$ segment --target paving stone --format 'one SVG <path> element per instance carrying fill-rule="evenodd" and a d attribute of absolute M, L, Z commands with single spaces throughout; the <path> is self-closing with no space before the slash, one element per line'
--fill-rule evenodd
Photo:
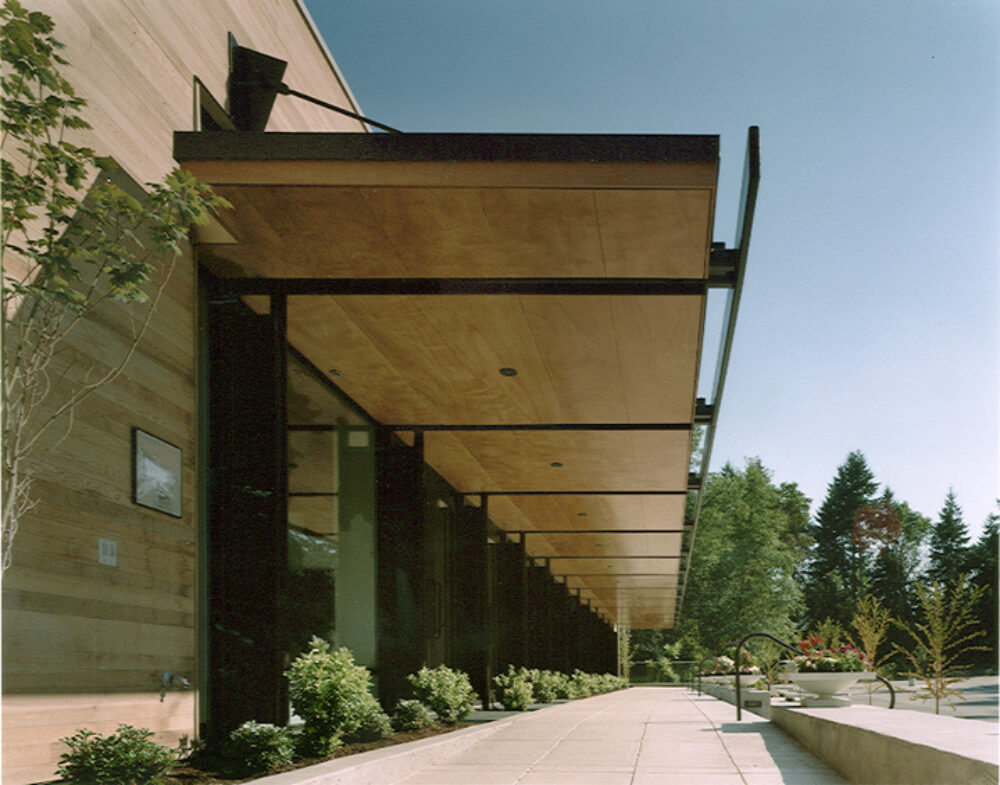
<path fill-rule="evenodd" d="M 733 707 L 708 696 L 699 696 L 684 688 L 636 687 L 626 690 L 527 712 L 500 720 L 494 732 L 483 733 L 447 757 L 418 762 L 415 756 L 413 768 L 401 768 L 396 756 L 393 776 L 381 776 L 378 769 L 357 765 L 357 778 L 345 773 L 309 778 L 306 768 L 300 780 L 286 785 L 845 785 L 845 781 L 769 723 L 753 715 L 737 724 Z"/>

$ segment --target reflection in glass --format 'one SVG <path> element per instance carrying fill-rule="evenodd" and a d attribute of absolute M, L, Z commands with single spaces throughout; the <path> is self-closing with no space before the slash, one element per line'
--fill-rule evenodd
<path fill-rule="evenodd" d="M 288 565 L 284 621 L 290 659 L 304 651 L 314 634 L 338 646 L 348 646 L 361 664 L 375 665 L 375 598 L 374 439 L 370 423 L 345 403 L 313 370 L 293 353 L 288 357 Z"/>

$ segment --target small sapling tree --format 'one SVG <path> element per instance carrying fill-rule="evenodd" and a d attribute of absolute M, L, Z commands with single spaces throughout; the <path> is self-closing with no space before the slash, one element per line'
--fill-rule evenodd
<path fill-rule="evenodd" d="M 885 640 L 891 624 L 891 614 L 874 595 L 869 594 L 862 599 L 852 620 L 852 626 L 857 636 L 857 640 L 852 642 L 853 646 L 862 652 L 871 664 L 871 669 L 876 672 L 885 664 L 886 656 L 879 654 L 879 650 Z M 870 706 L 872 692 L 880 688 L 880 683 L 876 681 L 864 682 L 868 695 L 868 701 Z"/>
<path fill-rule="evenodd" d="M 921 679 L 925 686 L 910 699 L 920 700 L 935 699 L 935 714 L 939 713 L 942 700 L 954 709 L 953 697 L 964 701 L 964 696 L 950 685 L 965 679 L 959 672 L 964 664 L 963 659 L 970 652 L 985 648 L 972 642 L 983 634 L 974 611 L 984 588 L 971 586 L 964 574 L 949 583 L 917 584 L 916 590 L 921 618 L 909 627 L 896 622 L 913 640 L 914 646 L 911 651 L 894 643 L 895 649 L 903 654 L 911 668 L 905 675 Z"/>

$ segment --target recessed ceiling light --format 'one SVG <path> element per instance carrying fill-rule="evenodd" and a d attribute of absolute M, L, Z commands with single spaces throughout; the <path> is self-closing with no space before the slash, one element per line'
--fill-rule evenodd
<path fill-rule="evenodd" d="M 576 514 L 579 517 L 587 517 L 588 514 L 585 512 L 580 512 Z"/>
<path fill-rule="evenodd" d="M 551 462 L 550 466 L 557 468 L 563 467 L 563 463 L 556 461 L 552 461 L 554 462 Z"/>
<path fill-rule="evenodd" d="M 330 369 L 328 372 L 331 376 L 338 377 L 342 375 L 341 371 L 337 369 Z"/>
<path fill-rule="evenodd" d="M 517 376 L 518 372 L 515 368 L 511 367 L 503 367 L 499 369 L 499 373 L 504 376 L 508 377 L 512 377 Z"/>

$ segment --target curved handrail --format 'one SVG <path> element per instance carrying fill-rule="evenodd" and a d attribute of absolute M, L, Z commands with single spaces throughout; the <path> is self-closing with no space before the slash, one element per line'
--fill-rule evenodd
<path fill-rule="evenodd" d="M 743 637 L 739 642 L 736 649 L 735 682 L 737 717 L 737 721 L 741 721 L 742 708 L 740 674 L 740 656 L 742 648 L 746 641 L 754 637 L 762 637 L 767 638 L 798 655 L 802 652 L 790 644 L 777 638 L 769 633 L 761 632 L 754 632 Z M 883 682 L 888 688 L 890 693 L 890 701 L 889 708 L 893 710 L 895 703 L 895 692 L 890 682 L 878 674 L 874 673 L 876 679 Z"/>
<path fill-rule="evenodd" d="M 890 693 L 890 702 L 888 708 L 893 710 L 895 703 L 895 691 L 890 681 L 880 675 L 880 674 L 873 672 L 873 674 L 876 680 L 880 681 L 886 685 Z"/>
<path fill-rule="evenodd" d="M 768 633 L 762 632 L 755 632 L 747 635 L 738 642 L 736 650 L 735 677 L 735 683 L 737 714 L 737 720 L 741 721 L 742 709 L 740 672 L 741 655 L 742 648 L 746 641 L 754 637 L 762 637 L 767 638 L 787 649 L 793 652 L 797 655 L 801 653 L 798 649 Z"/>

